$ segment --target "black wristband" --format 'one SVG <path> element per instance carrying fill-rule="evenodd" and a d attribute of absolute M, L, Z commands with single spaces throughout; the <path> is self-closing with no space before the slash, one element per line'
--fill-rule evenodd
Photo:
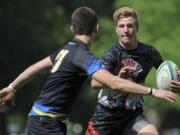
<path fill-rule="evenodd" d="M 149 95 L 153 95 L 153 88 L 149 88 Z"/>

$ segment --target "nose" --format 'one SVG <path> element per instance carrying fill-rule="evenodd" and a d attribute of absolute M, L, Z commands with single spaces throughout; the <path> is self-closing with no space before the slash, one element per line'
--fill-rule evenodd
<path fill-rule="evenodd" d="M 124 28 L 124 32 L 128 32 L 128 27 L 126 25 Z"/>

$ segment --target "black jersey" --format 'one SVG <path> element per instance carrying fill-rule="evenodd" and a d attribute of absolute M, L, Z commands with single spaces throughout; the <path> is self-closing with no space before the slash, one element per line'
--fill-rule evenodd
<path fill-rule="evenodd" d="M 133 73 L 130 79 L 137 83 L 143 84 L 144 83 L 147 76 L 152 67 L 158 68 L 158 66 L 162 63 L 162 59 L 159 53 L 154 47 L 138 42 L 138 47 L 132 50 L 128 50 L 123 48 L 119 43 L 114 43 L 111 48 L 107 49 L 102 58 L 103 64 L 108 71 L 117 76 L 120 70 L 120 69 L 126 66 L 128 66 L 132 67 L 135 71 L 134 75 Z M 120 108 L 125 107 L 123 108 L 135 110 L 136 108 L 140 108 L 143 107 L 144 103 L 142 96 L 142 95 L 131 94 L 127 94 L 118 92 L 116 92 L 106 89 L 102 89 L 99 94 L 98 97 L 98 103 L 99 103 L 104 106 L 110 108 Z"/>
<path fill-rule="evenodd" d="M 87 45 L 78 40 L 73 40 L 64 46 L 63 48 L 56 52 L 51 55 L 50 56 L 51 59 L 53 63 L 53 67 L 52 68 L 48 79 L 39 96 L 36 100 L 33 107 L 31 112 L 30 115 L 36 115 L 53 117 L 58 118 L 62 120 L 66 119 L 70 111 L 73 102 L 78 94 L 83 83 L 88 77 L 88 74 L 90 77 L 93 73 L 102 68 L 102 66 L 100 62 L 94 55 L 89 52 Z"/>

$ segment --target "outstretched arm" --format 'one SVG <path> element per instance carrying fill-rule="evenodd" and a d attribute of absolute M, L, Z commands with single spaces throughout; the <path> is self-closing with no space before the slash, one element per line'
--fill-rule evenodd
<path fill-rule="evenodd" d="M 176 94 L 173 93 L 169 91 L 165 90 L 158 90 L 152 89 L 148 87 L 143 86 L 128 80 L 120 78 L 117 76 L 113 76 L 112 74 L 105 70 L 98 70 L 100 71 L 96 71 L 92 76 L 92 78 L 99 82 L 105 86 L 110 88 L 110 89 L 122 92 L 128 93 L 132 93 L 148 95 L 149 94 L 154 96 L 155 97 L 163 99 L 170 101 L 172 101 L 176 100 L 177 97 Z"/>
<path fill-rule="evenodd" d="M 129 76 L 129 72 L 134 70 L 130 67 L 128 66 L 125 67 L 123 67 L 119 72 L 118 76 L 122 78 L 127 79 Z M 92 79 L 91 82 L 91 86 L 93 89 L 97 89 L 97 90 L 101 89 L 106 88 L 106 86 L 94 79 Z"/>
<path fill-rule="evenodd" d="M 52 61 L 51 63 L 50 57 L 47 57 L 42 60 L 30 66 L 17 77 L 14 81 L 9 84 L 10 85 L 6 87 L 1 90 L 0 91 L 0 104 L 6 104 L 4 103 L 8 102 L 12 99 L 13 99 L 15 92 L 25 84 L 27 83 L 33 78 L 38 75 L 48 71 L 51 67 L 52 65 Z"/>

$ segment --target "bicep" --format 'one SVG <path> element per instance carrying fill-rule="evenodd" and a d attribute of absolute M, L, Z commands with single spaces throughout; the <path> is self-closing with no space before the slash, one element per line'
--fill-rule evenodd
<path fill-rule="evenodd" d="M 106 70 L 102 69 L 97 71 L 92 75 L 92 77 L 95 81 L 99 83 L 104 87 L 112 88 L 113 86 L 113 78 L 114 76 L 109 72 Z"/>
<path fill-rule="evenodd" d="M 49 56 L 43 59 L 31 66 L 31 69 L 35 71 L 36 72 L 40 73 L 44 73 L 49 71 L 53 64 Z"/>

